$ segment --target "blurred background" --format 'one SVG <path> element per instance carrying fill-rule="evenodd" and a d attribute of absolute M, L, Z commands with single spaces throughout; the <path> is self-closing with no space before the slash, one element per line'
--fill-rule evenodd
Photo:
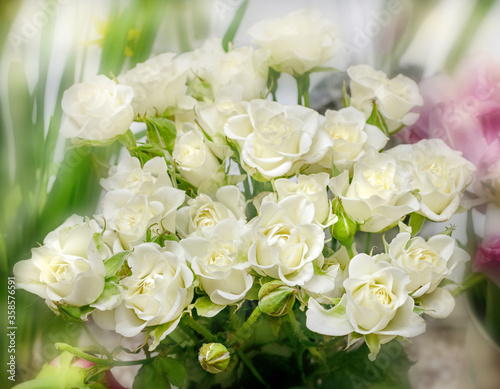
<path fill-rule="evenodd" d="M 59 135 L 62 93 L 73 84 L 97 74 L 117 75 L 154 55 L 169 51 L 184 52 L 197 47 L 208 37 L 223 37 L 242 0 L 1 0 L 0 5 L 0 249 L 2 288 L 0 292 L 2 329 L 6 328 L 7 277 L 11 276 L 14 263 L 30 257 L 31 248 L 42 242 L 45 235 L 72 214 L 91 215 L 95 212 L 100 193 L 99 179 L 118 155 L 113 147 L 105 150 L 70 146 Z M 499 32 L 500 1 L 490 0 L 315 0 L 250 0 L 234 42 L 235 46 L 250 44 L 245 31 L 258 20 L 282 16 L 296 9 L 308 7 L 320 8 L 324 16 L 337 23 L 342 45 L 340 53 L 328 64 L 342 71 L 352 64 L 366 63 L 393 76 L 402 71 L 416 80 L 443 72 L 452 73 L 464 58 L 486 55 L 498 60 L 500 56 Z M 466 299 L 462 296 L 452 317 L 444 321 L 430 322 L 429 332 L 414 340 L 408 349 L 411 356 L 419 362 L 410 370 L 414 388 L 500 388 L 499 372 L 500 350 L 481 329 L 470 312 Z M 77 328 L 56 318 L 42 300 L 19 289 L 16 294 L 16 313 L 17 335 L 16 343 L 17 383 L 32 378 L 44 363 L 56 357 L 55 342 L 71 342 L 79 333 Z M 313 74 L 312 85 L 318 96 L 313 102 L 319 107 L 336 98 L 325 75 Z M 284 84 L 279 101 L 294 103 L 296 99 L 295 84 Z M 5 337 L 2 337 L 2 367 L 7 358 Z M 6 382 L 5 369 L 2 369 L 2 382 Z"/>

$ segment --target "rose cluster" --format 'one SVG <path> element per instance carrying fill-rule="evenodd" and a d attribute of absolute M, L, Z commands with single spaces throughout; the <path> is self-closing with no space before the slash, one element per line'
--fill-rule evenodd
<path fill-rule="evenodd" d="M 431 139 L 385 149 L 390 137 L 400 128 L 415 123 L 422 100 L 415 82 L 401 74 L 391 79 L 366 65 L 353 65 L 346 70 L 350 80 L 350 95 L 344 94 L 345 107 L 322 114 L 304 105 L 285 105 L 269 99 L 272 74 L 286 71 L 296 78 L 307 77 L 336 53 L 340 42 L 334 25 L 313 11 L 298 11 L 283 19 L 257 24 L 248 32 L 256 46 L 232 47 L 225 53 L 219 40 L 208 40 L 201 48 L 179 55 L 168 53 L 154 57 L 112 80 L 101 76 L 70 88 L 63 97 L 63 134 L 75 140 L 101 146 L 119 139 L 129 152 L 101 181 L 104 194 L 94 218 L 72 217 L 45 238 L 42 246 L 32 250 L 32 258 L 18 263 L 14 269 L 19 287 L 41 296 L 57 314 L 78 307 L 82 319 L 92 318 L 98 326 L 130 338 L 144 332 L 150 337 L 149 350 L 154 350 L 162 340 L 176 329 L 183 315 L 196 309 L 199 316 L 216 318 L 225 308 L 258 299 L 261 311 L 278 317 L 295 308 L 306 312 L 306 326 L 310 331 L 331 336 L 349 336 L 349 344 L 364 338 L 374 358 L 381 346 L 395 337 L 413 337 L 425 331 L 424 314 L 445 318 L 454 307 L 454 299 L 442 283 L 468 256 L 448 234 L 437 234 L 426 239 L 416 235 L 424 220 L 447 222 L 458 209 L 475 167 L 440 140 Z M 357 252 L 357 238 L 391 231 L 396 232 L 381 252 L 370 246 L 367 252 Z M 129 128 L 133 121 L 146 123 L 147 140 L 136 140 Z M 291 25 L 297 35 L 286 33 Z"/>

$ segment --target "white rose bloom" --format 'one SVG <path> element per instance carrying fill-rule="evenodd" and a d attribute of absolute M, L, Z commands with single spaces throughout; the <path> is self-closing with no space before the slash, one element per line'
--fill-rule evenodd
<path fill-rule="evenodd" d="M 282 105 L 278 103 L 266 100 L 252 100 L 248 106 L 246 114 L 235 116 L 229 119 L 225 126 L 225 133 L 227 137 L 236 141 L 241 149 L 241 157 L 246 170 L 252 175 L 257 174 L 267 180 L 286 175 L 295 175 L 303 165 L 315 163 L 323 158 L 332 141 L 320 127 L 322 118 L 317 112 L 311 109 L 297 105 Z"/>
<path fill-rule="evenodd" d="M 219 96 L 221 88 L 233 85 L 242 87 L 242 100 L 248 101 L 257 98 L 262 98 L 266 88 L 268 73 L 267 55 L 261 50 L 255 50 L 251 45 L 229 50 L 221 59 L 220 63 L 217 68 L 210 72 L 207 78 L 211 85 L 215 97 Z"/>
<path fill-rule="evenodd" d="M 385 118 L 390 132 L 403 125 L 407 126 L 413 124 L 417 121 L 419 114 L 411 111 L 414 107 L 423 106 L 423 100 L 416 83 L 409 78 L 400 74 L 389 80 L 383 71 L 377 71 L 367 65 L 355 65 L 348 68 L 347 72 L 351 80 L 350 86 L 351 90 L 351 104 L 364 112 L 367 118 L 370 116 L 374 100 L 379 110 Z"/>
<path fill-rule="evenodd" d="M 323 262 L 322 253 L 325 235 L 321 227 L 315 224 L 315 212 L 314 205 L 301 196 L 291 196 L 282 200 L 277 204 L 271 201 L 263 202 L 260 211 L 260 215 L 252 221 L 251 245 L 248 254 L 248 261 L 257 273 L 279 279 L 290 286 L 303 285 L 313 277 L 315 265 L 322 268 Z"/>
<path fill-rule="evenodd" d="M 82 217 L 73 215 L 55 230 L 47 235 L 43 246 L 32 249 L 32 258 L 16 263 L 13 270 L 16 277 L 17 287 L 24 289 L 45 299 L 49 307 L 54 307 L 54 303 L 66 304 L 78 307 L 90 304 L 97 300 L 104 288 L 104 282 L 105 270 L 103 261 L 107 255 L 101 256 L 97 249 L 93 240 L 93 234 L 102 232 L 95 220 L 84 221 Z M 102 247 L 104 251 L 109 251 L 106 247 Z"/>
<path fill-rule="evenodd" d="M 241 115 L 246 113 L 246 108 L 242 102 L 242 88 L 235 87 L 233 88 L 224 88 L 213 102 L 199 102 L 195 107 L 196 117 L 202 129 L 216 142 L 225 142 L 224 125 L 230 118 L 237 115 Z"/>
<path fill-rule="evenodd" d="M 333 141 L 333 146 L 329 148 L 323 159 L 317 163 L 331 170 L 333 165 L 341 171 L 346 170 L 351 170 L 354 163 L 370 149 L 378 151 L 384 147 L 389 139 L 383 133 L 380 129 L 375 126 L 366 123 L 366 118 L 362 112 L 353 107 L 346 107 L 338 111 L 328 110 L 325 112 L 326 121 L 323 128 Z"/>
<path fill-rule="evenodd" d="M 116 232 L 124 248 L 127 249 L 132 245 L 140 241 L 145 235 L 148 228 L 154 224 L 157 224 L 157 229 L 166 230 L 171 232 L 175 232 L 175 226 L 176 210 L 184 202 L 185 196 L 184 191 L 169 187 L 163 187 L 158 189 L 150 195 L 142 194 L 137 194 L 129 190 L 114 190 L 107 193 L 101 202 L 103 223 L 108 228 Z"/>
<path fill-rule="evenodd" d="M 274 183 L 275 189 L 278 195 L 279 200 L 283 199 L 290 196 L 299 195 L 304 197 L 314 205 L 315 209 L 315 219 L 318 224 L 331 223 L 335 222 L 331 214 L 331 206 L 328 198 L 327 187 L 330 176 L 326 173 L 316 173 L 318 174 L 303 175 L 299 175 L 296 182 L 290 179 L 277 179 Z M 328 220 L 330 215 L 330 220 Z"/>
<path fill-rule="evenodd" d="M 351 183 L 349 183 L 349 173 L 345 171 L 330 180 L 329 187 L 333 193 L 340 197 L 344 208 L 348 215 L 362 223 L 360 229 L 367 232 L 379 232 L 394 225 L 406 215 L 419 209 L 419 202 L 411 192 L 410 179 L 410 173 L 398 164 L 394 158 L 384 153 L 378 153 L 372 150 L 363 156 L 353 167 L 354 171 Z"/>
<path fill-rule="evenodd" d="M 164 337 L 175 329 L 185 308 L 191 303 L 193 296 L 192 284 L 195 276 L 185 263 L 184 251 L 178 242 L 166 242 L 164 249 L 155 243 L 144 243 L 136 246 L 127 258 L 132 274 L 119 282 L 124 287 L 122 304 L 114 311 L 115 331 L 126 337 L 132 337 L 140 333 L 145 327 L 168 324 L 169 328 L 162 336 Z"/>
<path fill-rule="evenodd" d="M 203 182 L 211 177 L 219 168 L 221 164 L 212 152 L 205 142 L 204 136 L 200 131 L 190 130 L 177 139 L 172 155 L 176 163 L 180 174 L 183 178 L 196 187 L 199 187 Z"/>
<path fill-rule="evenodd" d="M 264 20 L 252 26 L 247 33 L 255 44 L 270 51 L 271 56 L 269 60 L 272 67 L 281 72 L 285 72 L 295 76 L 300 75 L 317 66 L 321 66 L 338 52 L 340 45 L 336 27 L 332 22 L 324 18 L 319 10 L 313 9 L 303 9 L 291 13 L 281 19 Z"/>
<path fill-rule="evenodd" d="M 98 75 L 87 81 L 73 85 L 64 92 L 61 103 L 62 109 L 65 115 L 61 125 L 61 134 L 67 138 L 78 138 L 90 141 L 106 141 L 123 134 L 127 131 L 134 118 L 134 114 L 131 104 L 133 96 L 133 91 L 131 87 L 117 84 L 110 79 L 102 75 Z"/>
<path fill-rule="evenodd" d="M 264 50 L 257 50 L 250 46 L 246 46 L 238 48 L 231 48 L 227 53 L 223 50 L 221 38 L 213 38 L 205 41 L 201 47 L 190 52 L 181 54 L 178 58 L 190 69 L 189 76 L 189 82 L 197 97 L 203 100 L 217 98 L 224 87 L 241 87 L 243 100 L 249 100 L 262 97 L 266 89 L 268 69 L 267 59 L 268 55 Z"/>
<path fill-rule="evenodd" d="M 149 194 L 161 187 L 173 187 L 167 171 L 167 166 L 165 160 L 160 157 L 155 157 L 146 162 L 142 168 L 140 162 L 136 157 L 127 156 L 120 161 L 117 166 L 112 166 L 109 170 L 107 179 L 101 179 L 101 186 L 107 191 L 122 189 L 130 190 L 135 193 L 140 193 Z"/>
<path fill-rule="evenodd" d="M 333 299 L 340 298 L 344 295 L 343 284 L 348 275 L 348 265 L 350 261 L 350 258 L 345 247 L 341 245 L 341 248 L 331 256 L 324 259 L 324 263 L 321 268 L 315 267 L 315 272 L 313 277 L 300 288 L 307 293 L 307 295 L 313 298 L 318 302 L 322 304 L 331 304 Z M 357 254 L 354 246 L 353 248 L 354 253 Z"/>
<path fill-rule="evenodd" d="M 424 139 L 413 145 L 398 145 L 387 152 L 395 158 L 412 172 L 412 189 L 418 190 L 420 198 L 420 213 L 431 220 L 440 222 L 449 220 L 458 209 L 463 193 L 472 180 L 472 173 L 476 170 L 473 164 L 461 156 L 461 152 L 453 150 L 440 139 Z"/>
<path fill-rule="evenodd" d="M 471 258 L 467 252 L 457 247 L 456 240 L 446 235 L 434 235 L 426 241 L 420 236 L 412 238 L 410 233 L 404 232 L 397 235 L 391 242 L 389 246 L 389 254 L 392 265 L 401 269 L 409 275 L 410 281 L 407 287 L 413 298 L 425 296 L 425 307 L 429 309 L 428 314 L 437 317 L 446 317 L 454 309 L 454 300 L 447 290 L 438 287 L 441 281 L 451 275 L 452 271 L 460 264 L 467 261 Z M 439 304 L 439 299 L 443 299 L 443 294 L 449 295 L 450 304 Z M 433 297 L 437 298 L 433 305 Z"/>
<path fill-rule="evenodd" d="M 177 229 L 181 237 L 189 236 L 193 234 L 200 235 L 213 228 L 221 221 L 230 218 L 242 221 L 244 222 L 246 218 L 245 213 L 245 198 L 237 186 L 229 185 L 218 189 L 215 195 L 215 200 L 204 194 L 200 194 L 194 199 L 188 200 L 188 206 L 179 209 L 177 216 Z"/>
<path fill-rule="evenodd" d="M 247 261 L 247 254 L 248 246 L 245 242 L 244 238 L 247 228 L 234 219 L 225 219 L 216 225 L 206 237 L 191 237 L 181 240 L 181 245 L 185 248 L 187 255 L 186 259 L 190 262 L 193 272 L 199 276 L 200 285 L 214 304 L 220 305 L 220 311 L 227 305 L 235 303 L 243 299 L 253 283 L 253 277 L 245 270 L 249 265 Z"/>
<path fill-rule="evenodd" d="M 425 323 L 423 319 L 413 312 L 414 300 L 410 297 L 406 288 L 410 281 L 408 274 L 386 262 L 376 262 L 375 259 L 365 254 L 358 254 L 351 261 L 349 265 L 349 276 L 344 282 L 345 294 L 337 305 L 333 308 L 328 310 L 324 308 L 313 299 L 309 299 L 306 323 L 307 328 L 311 331 L 330 336 L 343 336 L 354 332 L 364 336 L 371 350 L 371 359 L 375 356 L 381 344 L 388 342 L 397 336 L 413 337 L 425 332 Z"/>
<path fill-rule="evenodd" d="M 134 95 L 132 102 L 135 114 L 142 116 L 146 115 L 151 116 L 161 115 L 168 106 L 173 106 L 177 104 L 179 98 L 184 95 L 187 75 L 187 69 L 181 61 L 176 60 L 174 53 L 165 53 L 149 59 L 145 62 L 137 65 L 134 68 L 117 77 L 120 84 L 127 85 L 133 87 Z"/>

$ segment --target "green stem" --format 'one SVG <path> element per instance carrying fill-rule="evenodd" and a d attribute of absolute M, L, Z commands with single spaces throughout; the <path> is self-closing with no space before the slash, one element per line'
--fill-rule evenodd
<path fill-rule="evenodd" d="M 258 371 L 254 366 L 250 360 L 248 359 L 244 353 L 238 350 L 237 352 L 236 352 L 240 359 L 243 363 L 251 372 L 262 385 L 266 388 L 270 388 L 270 387 L 265 381 Z"/>
<path fill-rule="evenodd" d="M 351 245 L 345 245 L 346 249 L 350 259 L 351 259 L 355 256 Z"/>
<path fill-rule="evenodd" d="M 82 322 L 82 327 L 84 331 L 87 335 L 93 344 L 96 348 L 98 350 L 104 354 L 110 360 L 114 359 L 113 358 L 110 352 L 103 346 L 100 343 L 95 337 L 87 326 L 86 322 Z"/>
<path fill-rule="evenodd" d="M 228 344 L 231 348 L 239 341 L 244 341 L 248 338 L 250 329 L 257 320 L 262 312 L 258 306 L 256 306 L 249 318 L 245 322 L 235 334 Z"/>
<path fill-rule="evenodd" d="M 452 291 L 451 294 L 453 297 L 457 297 L 457 296 L 481 282 L 486 278 L 484 274 L 478 273 L 471 273 L 466 278 L 461 286 L 459 286 Z"/>
<path fill-rule="evenodd" d="M 368 232 L 366 234 L 365 252 L 367 254 L 369 254 L 371 250 L 371 234 L 372 233 Z"/>
<path fill-rule="evenodd" d="M 293 310 L 288 313 L 288 318 L 292 328 L 300 343 L 305 344 L 306 344 L 310 343 L 310 341 L 304 333 L 297 320 L 293 311 Z"/>
<path fill-rule="evenodd" d="M 500 336 L 500 298 L 499 300 L 500 293 L 500 289 L 492 280 L 488 279 L 486 289 L 486 298 L 485 321 L 486 327 L 488 331 L 495 341 L 499 342 Z"/>
<path fill-rule="evenodd" d="M 303 105 L 306 107 L 310 107 L 309 98 L 309 90 L 308 88 L 303 91 Z"/>
<path fill-rule="evenodd" d="M 94 363 L 98 365 L 113 366 L 127 366 L 144 364 L 149 362 L 155 358 L 150 358 L 138 360 L 124 361 L 118 361 L 114 360 L 102 359 L 86 353 L 75 348 L 67 344 L 63 343 L 55 343 L 55 347 L 59 350 L 68 352 L 80 358 Z"/>
<path fill-rule="evenodd" d="M 205 327 L 198 322 L 194 320 L 191 316 L 187 315 L 186 315 L 182 317 L 181 322 L 192 329 L 193 330 L 204 337 L 208 342 L 218 342 L 218 338 L 214 335 Z"/>

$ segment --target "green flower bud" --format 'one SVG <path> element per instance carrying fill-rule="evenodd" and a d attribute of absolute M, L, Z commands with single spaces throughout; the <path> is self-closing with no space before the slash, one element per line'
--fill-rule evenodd
<path fill-rule="evenodd" d="M 207 344 L 203 344 L 199 351 L 198 359 L 203 369 L 213 374 L 219 373 L 226 369 L 230 361 L 230 354 L 226 347 L 222 344 L 218 343 L 209 343 Z"/>
<path fill-rule="evenodd" d="M 330 231 L 333 238 L 334 238 L 340 242 L 344 242 L 349 240 L 355 234 L 358 229 L 358 223 L 347 214 L 344 209 L 340 197 L 335 197 L 332 201 L 332 210 L 334 214 L 338 216 L 338 221 L 330 227 Z"/>
<path fill-rule="evenodd" d="M 270 316 L 279 317 L 285 315 L 292 310 L 295 300 L 295 296 L 297 292 L 297 289 L 292 288 L 279 280 L 274 280 L 263 285 L 259 291 L 259 306 L 260 310 Z"/>

